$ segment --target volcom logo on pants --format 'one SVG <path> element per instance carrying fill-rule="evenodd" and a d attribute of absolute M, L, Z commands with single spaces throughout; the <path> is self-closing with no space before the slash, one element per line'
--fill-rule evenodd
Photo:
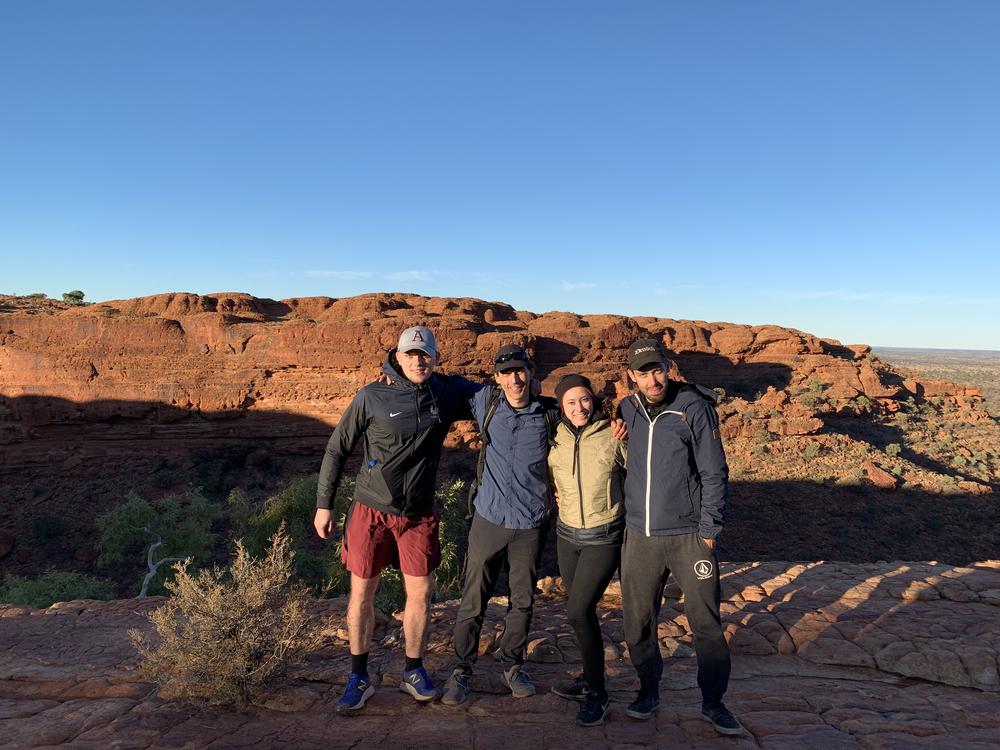
<path fill-rule="evenodd" d="M 711 561 L 703 559 L 698 561 L 694 565 L 694 571 L 698 580 L 704 580 L 710 578 L 713 573 L 713 565 Z"/>

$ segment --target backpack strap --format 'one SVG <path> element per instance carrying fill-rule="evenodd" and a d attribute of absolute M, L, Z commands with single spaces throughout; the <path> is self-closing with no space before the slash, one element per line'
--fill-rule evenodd
<path fill-rule="evenodd" d="M 474 516 L 474 507 L 473 502 L 484 471 L 487 447 L 489 440 L 488 426 L 499 406 L 502 392 L 499 387 L 493 386 L 487 402 L 480 429 L 480 435 L 481 445 L 477 459 L 475 476 L 469 484 L 467 496 L 467 521 Z"/>

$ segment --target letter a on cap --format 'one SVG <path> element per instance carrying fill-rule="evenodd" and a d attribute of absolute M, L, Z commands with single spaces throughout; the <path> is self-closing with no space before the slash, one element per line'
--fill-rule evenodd
<path fill-rule="evenodd" d="M 401 333 L 397 347 L 400 352 L 404 352 L 415 350 L 419 350 L 431 355 L 436 355 L 437 349 L 435 339 L 432 331 L 428 328 L 424 326 L 413 326 L 406 329 Z"/>

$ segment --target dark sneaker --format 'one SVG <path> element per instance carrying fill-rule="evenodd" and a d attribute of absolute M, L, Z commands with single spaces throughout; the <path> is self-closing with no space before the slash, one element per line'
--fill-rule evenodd
<path fill-rule="evenodd" d="M 735 736 L 742 735 L 744 731 L 743 727 L 728 709 L 720 702 L 712 704 L 705 704 L 702 708 L 702 716 L 712 724 L 717 732 L 724 735 Z"/>
<path fill-rule="evenodd" d="M 447 705 L 458 705 L 462 703 L 466 700 L 469 690 L 468 682 L 469 676 L 457 668 L 448 679 L 445 684 L 441 702 Z"/>
<path fill-rule="evenodd" d="M 610 699 L 607 693 L 600 693 L 595 691 L 587 692 L 587 694 L 584 704 L 579 711 L 576 718 L 576 723 L 581 726 L 597 726 L 602 724 L 610 706 Z"/>
<path fill-rule="evenodd" d="M 336 705 L 337 713 L 351 713 L 361 710 L 374 693 L 375 688 L 367 675 L 363 676 L 351 672 L 344 692 Z"/>
<path fill-rule="evenodd" d="M 573 680 L 554 685 L 549 691 L 562 698 L 569 700 L 582 702 L 586 700 L 588 693 L 588 685 L 582 676 L 577 676 Z"/>
<path fill-rule="evenodd" d="M 659 695 L 657 690 L 653 689 L 641 689 L 638 693 L 636 700 L 631 703 L 626 710 L 626 715 L 632 718 L 643 720 L 647 719 L 659 708 Z"/>
<path fill-rule="evenodd" d="M 413 696 L 416 700 L 422 702 L 431 701 L 439 697 L 440 692 L 433 684 L 427 673 L 423 667 L 418 668 L 404 672 L 400 686 L 400 690 L 408 693 Z"/>
<path fill-rule="evenodd" d="M 536 690 L 529 677 L 521 665 L 515 665 L 503 673 L 503 683 L 510 688 L 513 697 L 518 698 L 523 698 L 535 695 Z"/>

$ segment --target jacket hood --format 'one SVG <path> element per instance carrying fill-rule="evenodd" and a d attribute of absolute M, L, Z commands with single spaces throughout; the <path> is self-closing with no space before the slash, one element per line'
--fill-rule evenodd
<path fill-rule="evenodd" d="M 690 402 L 696 401 L 698 397 L 703 399 L 714 405 L 718 402 L 719 395 L 711 389 L 694 383 L 682 383 L 677 395 L 677 400 L 680 401 L 682 397 L 687 396 L 687 401 Z"/>

